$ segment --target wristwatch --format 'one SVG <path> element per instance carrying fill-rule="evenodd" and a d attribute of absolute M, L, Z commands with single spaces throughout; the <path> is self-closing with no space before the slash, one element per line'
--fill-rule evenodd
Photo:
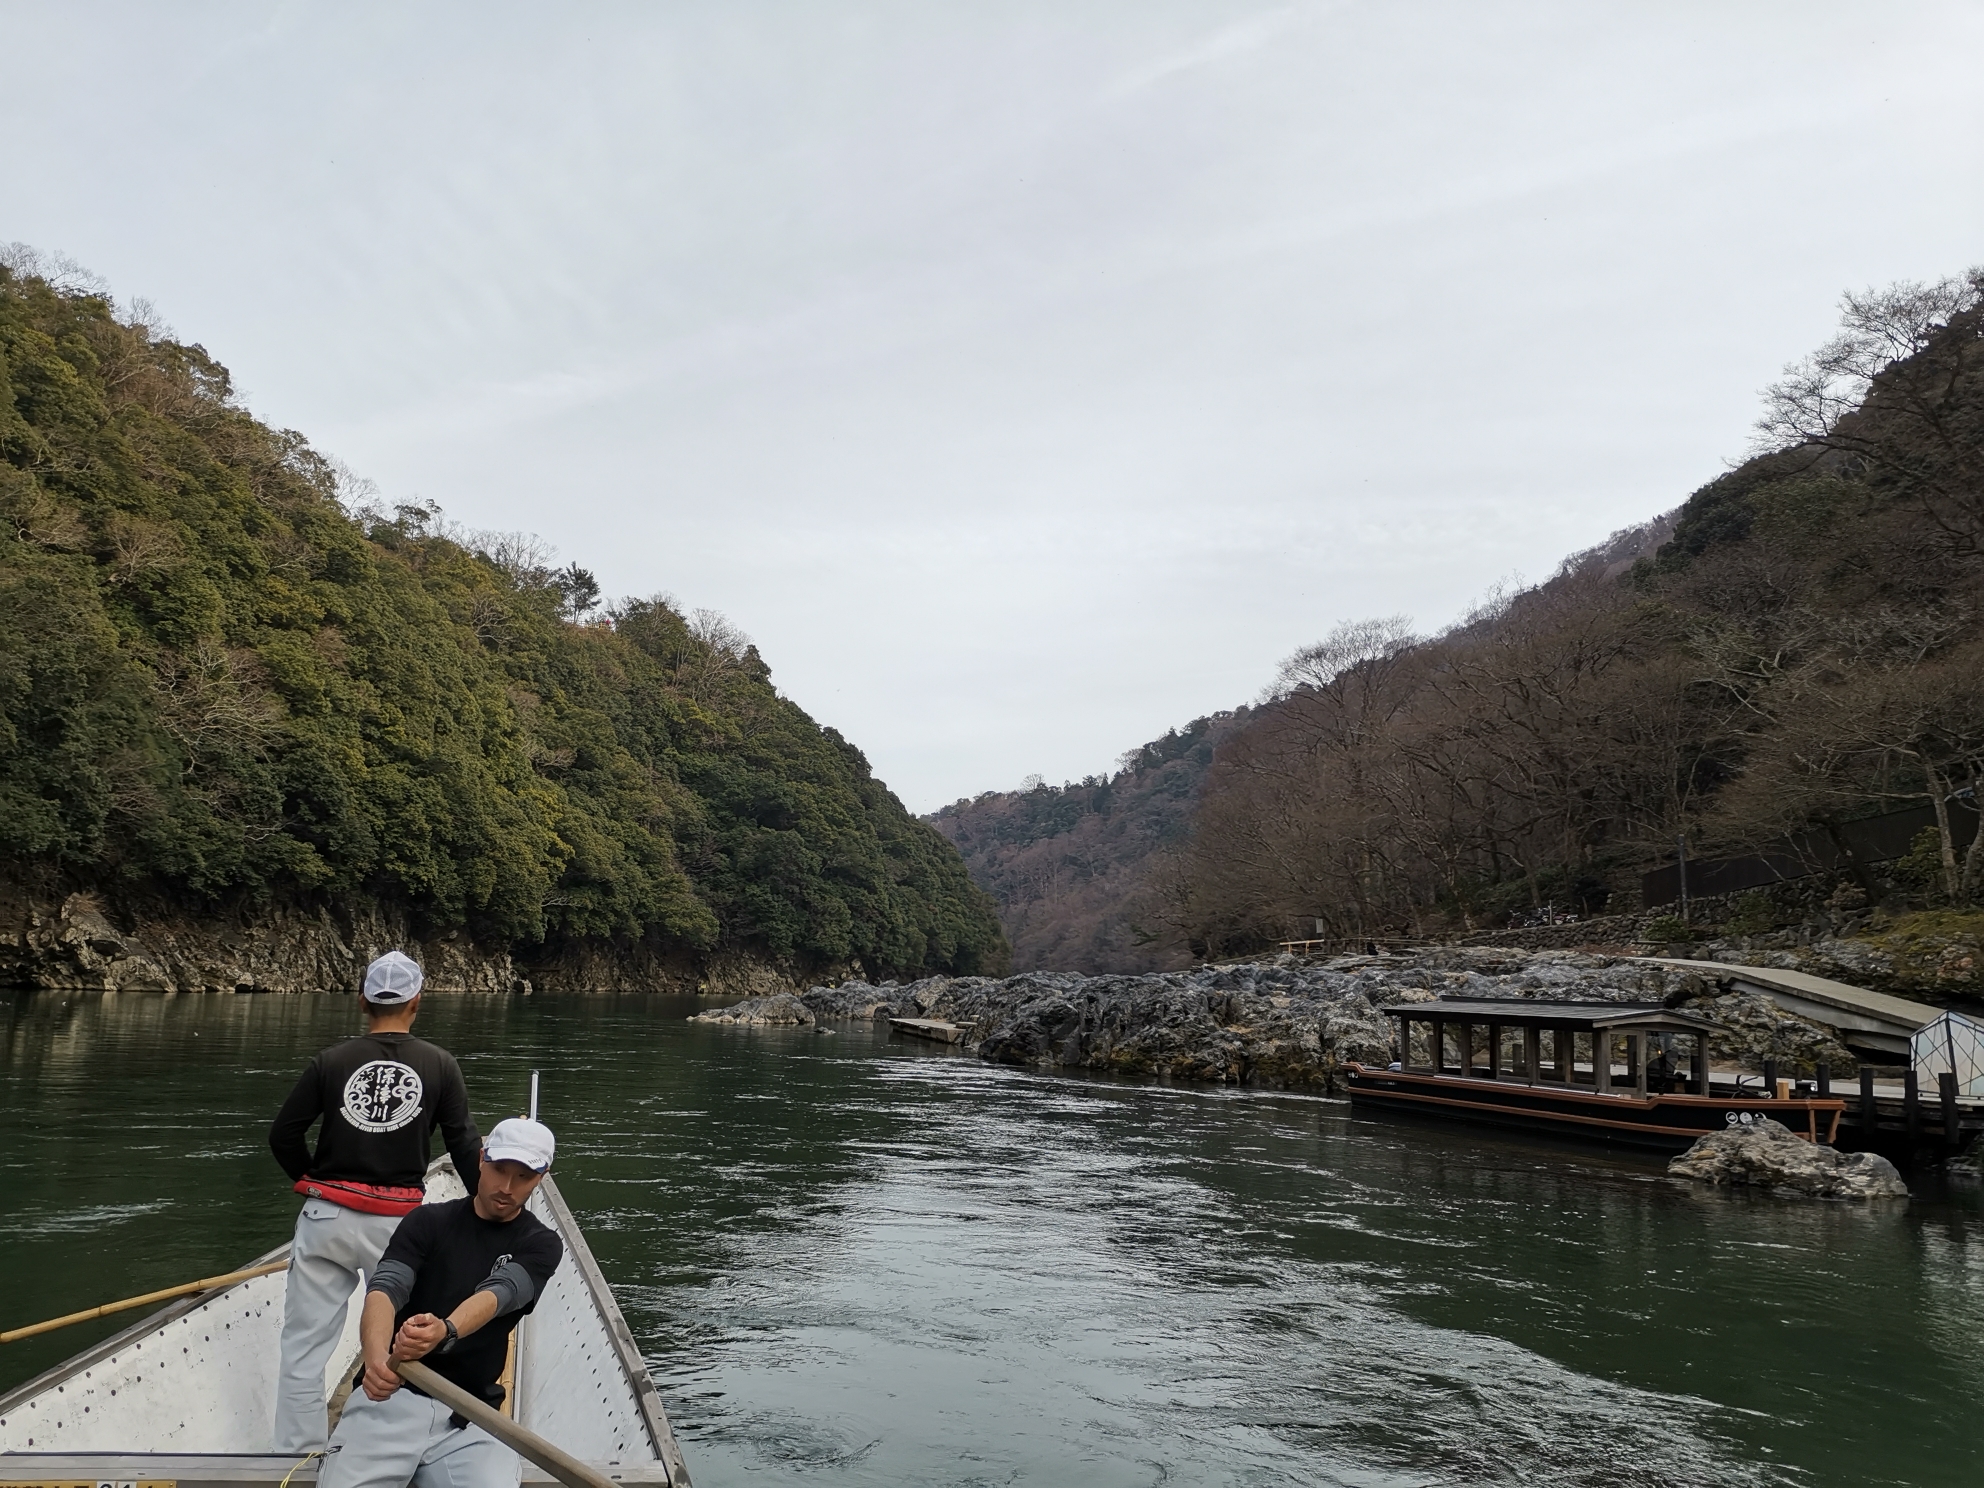
<path fill-rule="evenodd" d="M 459 1334 L 456 1326 L 452 1319 L 444 1319 L 445 1338 L 435 1349 L 436 1354 L 445 1354 L 457 1345 L 459 1338 Z"/>

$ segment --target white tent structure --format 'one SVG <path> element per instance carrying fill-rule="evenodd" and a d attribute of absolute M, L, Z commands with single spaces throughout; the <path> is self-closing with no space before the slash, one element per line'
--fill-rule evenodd
<path fill-rule="evenodd" d="M 1984 1024 L 1957 1012 L 1945 1012 L 1913 1034 L 1911 1041 L 1911 1059 L 1920 1088 L 1932 1095 L 1937 1089 L 1938 1076 L 1945 1071 L 1955 1071 L 1958 1096 L 1984 1098 Z"/>

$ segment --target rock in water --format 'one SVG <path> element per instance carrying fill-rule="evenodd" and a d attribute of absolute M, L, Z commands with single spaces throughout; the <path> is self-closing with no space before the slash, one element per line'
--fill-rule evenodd
<path fill-rule="evenodd" d="M 788 991 L 771 996 L 749 999 L 731 1006 L 693 1015 L 690 1020 L 726 1024 L 769 1025 L 814 1025 L 816 1015 L 796 996 Z"/>
<path fill-rule="evenodd" d="M 1866 1152 L 1849 1154 L 1805 1140 L 1774 1119 L 1761 1118 L 1753 1123 L 1707 1134 L 1669 1164 L 1668 1173 L 1721 1186 L 1758 1188 L 1799 1196 L 1848 1199 L 1907 1198 L 1908 1190 L 1895 1166 L 1884 1157 Z"/>

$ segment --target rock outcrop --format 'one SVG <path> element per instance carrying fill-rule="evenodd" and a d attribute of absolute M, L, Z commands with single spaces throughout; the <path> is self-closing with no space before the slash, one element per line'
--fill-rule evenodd
<path fill-rule="evenodd" d="M 71 892 L 56 905 L 18 900 L 0 910 L 0 983 L 44 989 L 147 992 L 285 992 L 355 990 L 368 960 L 387 949 L 404 948 L 420 962 L 434 991 L 501 992 L 530 989 L 531 984 L 506 951 L 490 952 L 460 934 L 420 941 L 397 919 L 378 913 L 349 914 L 337 919 L 328 910 L 265 906 L 246 916 L 195 916 L 150 906 L 115 916 L 98 896 Z"/>
<path fill-rule="evenodd" d="M 1448 997 L 1596 998 L 1687 1005 L 1716 997 L 1716 988 L 1690 971 L 1626 957 L 1551 951 L 1445 947 L 1401 955 L 1352 956 L 1317 962 L 1286 956 L 1267 962 L 1128 976 L 1028 973 L 1006 978 L 934 978 L 905 985 L 855 982 L 809 988 L 800 1000 L 820 1018 L 942 1017 L 967 1029 L 967 1044 L 986 1060 L 1047 1068 L 1078 1068 L 1150 1076 L 1289 1087 L 1324 1086 L 1345 1060 L 1382 1064 L 1392 1057 L 1393 1026 L 1376 1011 L 1386 1003 Z M 1767 1056 L 1794 1065 L 1786 1050 L 1825 1049 L 1842 1075 L 1855 1066 L 1827 1029 L 1782 1017 L 1773 1003 L 1767 1015 L 1757 1009 L 1722 1052 L 1756 1069 Z"/>
<path fill-rule="evenodd" d="M 812 1026 L 816 1021 L 814 1012 L 797 996 L 788 991 L 769 996 L 750 999 L 727 1007 L 706 1011 L 692 1016 L 691 1021 L 725 1024 Z"/>
<path fill-rule="evenodd" d="M 1788 1012 L 1768 995 L 1752 991 L 1734 991 L 1689 997 L 1677 1006 L 1717 1021 L 1725 1030 L 1710 1037 L 1711 1062 L 1731 1061 L 1756 1070 L 1766 1058 L 1775 1062 L 1783 1076 L 1811 1078 L 1819 1063 L 1827 1063 L 1834 1078 L 1844 1078 L 1858 1069 L 1858 1058 L 1841 1042 L 1838 1031 Z"/>
<path fill-rule="evenodd" d="M 1670 1161 L 1669 1174 L 1723 1187 L 1759 1189 L 1792 1196 L 1853 1200 L 1907 1198 L 1908 1189 L 1891 1161 L 1874 1153 L 1846 1153 L 1805 1140 L 1772 1118 L 1763 1117 L 1698 1139 L 1690 1149 Z"/>
<path fill-rule="evenodd" d="M 732 997 L 792 993 L 800 983 L 788 970 L 735 951 L 700 958 L 660 954 L 644 944 L 602 940 L 523 949 L 536 954 L 524 961 L 507 946 L 487 946 L 456 930 L 422 936 L 404 915 L 361 905 L 301 907 L 279 903 L 248 906 L 239 912 L 199 912 L 149 899 L 118 903 L 95 892 L 41 893 L 0 880 L 0 986 L 70 991 L 278 993 L 356 991 L 369 960 L 388 949 L 403 949 L 424 967 L 427 988 L 437 993 L 587 992 L 679 992 Z"/>

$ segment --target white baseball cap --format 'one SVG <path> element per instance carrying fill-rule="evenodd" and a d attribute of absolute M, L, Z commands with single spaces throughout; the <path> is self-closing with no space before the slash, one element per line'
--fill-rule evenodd
<path fill-rule="evenodd" d="M 510 1160 L 517 1161 L 538 1172 L 546 1171 L 552 1162 L 555 1148 L 555 1136 L 546 1125 L 527 1117 L 514 1117 L 499 1121 L 485 1140 L 483 1149 L 484 1157 L 491 1162 Z"/>
<path fill-rule="evenodd" d="M 394 950 L 386 953 L 371 963 L 366 972 L 363 993 L 366 1000 L 377 1005 L 393 1005 L 408 1002 L 420 993 L 424 982 L 424 976 L 419 966 L 400 951 Z"/>

